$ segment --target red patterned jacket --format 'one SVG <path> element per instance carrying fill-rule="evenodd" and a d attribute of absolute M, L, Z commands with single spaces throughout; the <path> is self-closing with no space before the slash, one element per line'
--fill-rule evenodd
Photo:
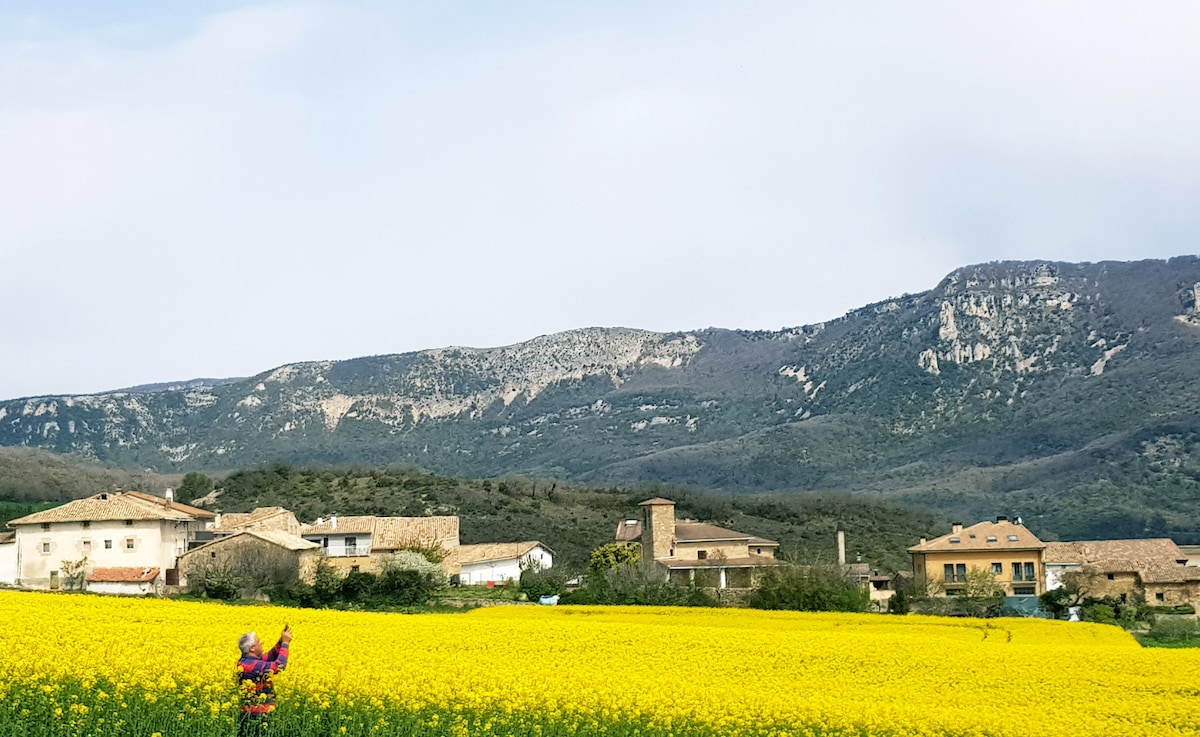
<path fill-rule="evenodd" d="M 280 641 L 270 651 L 259 656 L 243 655 L 238 662 L 238 675 L 242 693 L 242 702 L 241 709 L 243 713 L 263 714 L 268 713 L 275 708 L 275 695 L 271 679 L 271 675 L 280 671 L 286 667 L 288 655 L 288 645 Z"/>

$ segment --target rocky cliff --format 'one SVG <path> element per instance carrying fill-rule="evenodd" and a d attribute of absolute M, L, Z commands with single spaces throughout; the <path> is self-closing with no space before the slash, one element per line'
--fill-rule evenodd
<path fill-rule="evenodd" d="M 668 334 L 590 327 L 494 349 L 448 348 L 397 355 L 286 365 L 245 380 L 83 396 L 40 397 L 0 402 L 0 444 L 34 446 L 128 466 L 186 470 L 225 470 L 276 460 L 309 463 L 412 463 L 444 473 L 489 476 L 517 472 L 617 483 L 654 480 L 736 490 L 791 489 L 869 491 L 898 495 L 920 504 L 992 513 L 998 499 L 1061 516 L 1057 496 L 1078 507 L 1102 482 L 1140 485 L 1138 495 L 1166 495 L 1162 524 L 1181 526 L 1192 485 L 1193 432 L 1200 414 L 1196 380 L 1200 322 L 1197 312 L 1200 258 L 1186 257 L 1163 261 L 1086 264 L 1031 262 L 996 263 L 960 268 L 928 292 L 873 303 L 830 322 L 773 332 L 712 330 Z M 1129 510 L 1113 501 L 1111 513 L 1131 519 Z M 1139 511 L 1143 528 L 1160 521 Z"/>

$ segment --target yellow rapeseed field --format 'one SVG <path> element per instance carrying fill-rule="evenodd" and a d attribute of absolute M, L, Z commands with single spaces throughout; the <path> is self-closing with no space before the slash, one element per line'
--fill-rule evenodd
<path fill-rule="evenodd" d="M 462 614 L 409 615 L 318 611 L 60 594 L 0 592 L 0 734 L 32 737 L 105 735 L 209 737 L 234 734 L 236 638 L 251 629 L 270 641 L 288 621 L 295 632 L 290 666 L 275 679 L 280 700 L 275 733 L 301 737 L 321 735 L 718 735 L 725 736 L 876 735 L 1149 736 L 1200 735 L 1200 650 L 1145 650 L 1120 629 L 1101 625 L 1008 619 L 982 620 L 695 609 L 592 607 L 495 607 Z"/>

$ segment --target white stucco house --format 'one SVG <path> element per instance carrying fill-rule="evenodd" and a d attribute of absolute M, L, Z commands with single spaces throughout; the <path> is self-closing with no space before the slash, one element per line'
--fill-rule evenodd
<path fill-rule="evenodd" d="M 510 580 L 519 580 L 522 570 L 535 565 L 543 570 L 553 566 L 553 550 L 537 541 L 506 543 L 489 543 L 459 546 L 457 551 L 460 570 L 460 581 L 463 585 L 500 584 Z"/>
<path fill-rule="evenodd" d="M 139 492 L 104 492 L 10 521 L 7 525 L 15 532 L 16 584 L 26 588 L 57 589 L 84 582 L 93 590 L 107 589 L 116 583 L 126 593 L 145 593 L 178 583 L 177 558 L 187 550 L 189 542 L 212 522 L 214 515 L 207 511 L 174 502 L 168 489 L 167 497 L 159 497 Z M 81 570 L 80 581 L 70 580 L 71 569 Z M 107 569 L 122 569 L 117 573 L 103 573 Z M 153 578 L 143 581 L 151 570 L 155 571 Z"/>

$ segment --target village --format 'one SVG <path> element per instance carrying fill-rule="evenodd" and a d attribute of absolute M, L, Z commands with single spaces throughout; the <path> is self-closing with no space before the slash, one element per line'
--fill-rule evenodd
<path fill-rule="evenodd" d="M 0 535 L 0 585 L 35 590 L 78 590 L 117 595 L 167 595 L 183 591 L 212 571 L 236 566 L 275 570 L 310 583 L 322 564 L 343 576 L 355 573 L 379 574 L 405 551 L 424 551 L 440 568 L 440 575 L 459 586 L 511 586 L 527 569 L 548 570 L 554 566 L 554 550 L 536 539 L 461 545 L 457 516 L 398 517 L 329 515 L 304 524 L 284 507 L 259 508 L 247 513 L 217 513 L 175 501 L 170 489 L 161 497 L 137 491 L 103 492 L 12 520 Z M 1006 613 L 1034 614 L 1040 596 L 1063 586 L 1070 577 L 1087 571 L 1090 596 L 1193 611 L 1200 602 L 1200 546 L 1180 546 L 1168 538 L 1043 542 L 1017 518 L 998 517 L 967 526 L 954 522 L 947 534 L 909 546 L 912 571 L 885 572 L 846 558 L 846 531 L 839 529 L 831 541 L 842 575 L 868 593 L 872 610 L 885 611 L 898 590 L 906 588 L 936 600 L 979 595 L 980 586 L 1007 602 Z M 640 546 L 642 561 L 652 561 L 666 581 L 708 589 L 721 604 L 742 604 L 765 570 L 788 565 L 777 556 L 779 542 L 702 521 L 677 519 L 673 501 L 656 497 L 640 503 L 640 517 L 615 520 L 614 544 Z"/>

